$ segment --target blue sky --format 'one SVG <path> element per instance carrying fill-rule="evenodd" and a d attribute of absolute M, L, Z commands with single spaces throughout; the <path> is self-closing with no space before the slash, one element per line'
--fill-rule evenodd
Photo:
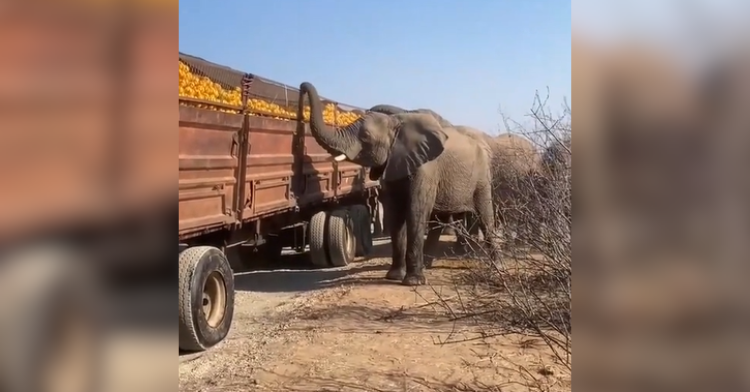
<path fill-rule="evenodd" d="M 431 108 L 456 124 L 473 126 L 493 134 L 503 125 L 499 110 L 517 121 L 523 121 L 531 106 L 536 89 L 545 94 L 550 87 L 550 108 L 558 113 L 565 99 L 571 96 L 570 58 L 571 4 L 566 0 L 499 0 L 431 1 L 423 0 L 397 1 L 285 0 L 263 1 L 193 1 L 180 2 L 180 51 L 296 87 L 303 81 L 313 82 L 323 96 L 348 104 L 366 108 L 384 102 L 407 108 Z"/>

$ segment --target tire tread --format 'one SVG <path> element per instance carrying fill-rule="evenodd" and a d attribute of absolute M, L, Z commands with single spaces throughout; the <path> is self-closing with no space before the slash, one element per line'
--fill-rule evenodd
<path fill-rule="evenodd" d="M 310 259 L 313 265 L 322 268 L 329 267 L 330 263 L 326 248 L 326 226 L 328 219 L 328 211 L 320 211 L 311 217 L 309 227 Z"/>
<path fill-rule="evenodd" d="M 356 251 L 356 238 L 352 238 L 353 234 L 353 221 L 348 210 L 343 208 L 335 210 L 330 214 L 328 222 L 329 227 L 328 234 L 328 251 L 331 264 L 336 267 L 340 267 L 348 265 L 352 260 Z M 350 237 L 355 241 L 347 241 Z M 347 246 L 348 242 L 352 245 Z"/>
<path fill-rule="evenodd" d="M 225 254 L 217 248 L 209 246 L 196 246 L 183 250 L 179 255 L 179 349 L 186 351 L 203 351 L 224 339 L 229 330 L 233 318 L 234 296 L 234 288 L 233 273 Z M 219 328 L 206 331 L 201 331 L 196 320 L 195 307 L 192 300 L 194 290 L 203 289 L 203 287 L 193 287 L 195 275 L 198 271 L 205 273 L 200 263 L 205 260 L 209 263 L 208 267 L 220 272 L 223 276 L 227 298 L 224 320 Z M 217 265 L 216 259 L 206 258 L 209 252 L 215 252 L 221 257 Z"/>

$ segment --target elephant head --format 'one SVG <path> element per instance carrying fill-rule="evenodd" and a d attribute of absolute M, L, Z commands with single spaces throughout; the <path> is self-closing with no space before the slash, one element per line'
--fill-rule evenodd
<path fill-rule="evenodd" d="M 324 123 L 321 100 L 314 86 L 310 83 L 305 82 L 300 85 L 300 106 L 302 106 L 305 94 L 309 96 L 311 132 L 316 141 L 338 161 L 348 160 L 371 169 L 369 179 L 391 181 L 401 179 L 414 174 L 420 166 L 437 158 L 444 150 L 444 145 L 448 138 L 437 120 L 429 115 L 418 113 L 405 113 L 390 115 L 374 112 L 368 112 L 352 124 L 342 128 L 334 128 Z"/>
<path fill-rule="evenodd" d="M 417 113 L 428 114 L 434 117 L 439 123 L 443 127 L 453 127 L 453 124 L 451 123 L 435 112 L 429 109 L 422 109 L 408 110 L 398 107 L 391 105 L 384 104 L 380 104 L 372 107 L 368 111 L 382 113 L 390 115 L 405 113 Z"/>

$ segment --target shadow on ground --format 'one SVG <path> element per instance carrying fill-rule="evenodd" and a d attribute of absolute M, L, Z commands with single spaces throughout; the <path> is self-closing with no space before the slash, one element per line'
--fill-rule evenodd
<path fill-rule="evenodd" d="M 235 290 L 273 293 L 286 292 L 301 292 L 315 290 L 338 285 L 337 280 L 354 274 L 368 271 L 387 270 L 387 265 L 381 264 L 375 265 L 370 264 L 338 269 L 312 270 L 293 270 L 255 271 L 235 274 Z"/>
<path fill-rule="evenodd" d="M 358 258 L 352 263 L 345 267 L 317 268 L 310 263 L 308 252 L 299 253 L 285 252 L 279 259 L 271 261 L 267 260 L 254 259 L 247 263 L 250 267 L 244 271 L 235 273 L 235 289 L 242 291 L 263 292 L 267 293 L 300 292 L 315 290 L 340 285 L 339 279 L 365 272 L 382 270 L 384 275 L 388 267 L 387 261 L 378 264 L 375 260 L 390 254 L 390 243 L 386 241 L 378 241 L 373 248 L 371 254 L 365 258 Z M 246 252 L 244 257 L 249 258 L 253 255 Z"/>
<path fill-rule="evenodd" d="M 359 258 L 346 267 L 328 268 L 319 268 L 311 265 L 308 252 L 299 253 L 291 252 L 286 252 L 277 260 L 263 260 L 256 258 L 250 249 L 243 251 L 243 257 L 251 261 L 245 263 L 246 268 L 242 271 L 235 272 L 235 289 L 242 291 L 263 292 L 267 293 L 300 292 L 309 291 L 347 284 L 397 284 L 397 282 L 384 280 L 383 276 L 390 265 L 391 245 L 389 240 L 376 240 L 370 254 L 365 258 Z M 452 243 L 447 241 L 441 241 L 439 248 L 434 252 L 441 258 L 449 258 L 455 254 Z M 363 273 L 372 271 L 382 271 L 382 275 L 375 276 L 371 275 L 359 276 Z"/>

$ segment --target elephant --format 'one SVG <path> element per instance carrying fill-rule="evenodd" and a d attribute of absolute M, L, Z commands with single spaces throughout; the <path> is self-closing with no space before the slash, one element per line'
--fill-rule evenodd
<path fill-rule="evenodd" d="M 426 249 L 429 249 L 431 254 L 439 242 L 440 233 L 450 232 L 447 234 L 455 234 L 459 245 L 464 248 L 468 245 L 469 241 L 464 230 L 455 231 L 455 229 L 459 224 L 465 227 L 467 222 L 465 214 L 451 214 L 439 216 L 433 213 L 428 223 L 428 233 L 426 243 Z M 422 113 L 431 115 L 444 127 L 454 127 L 454 125 L 431 109 L 422 109 L 408 110 L 392 105 L 384 104 L 380 104 L 370 108 L 369 111 L 393 115 L 403 113 Z M 458 131 L 470 134 L 473 131 L 465 127 L 456 127 Z M 429 256 L 426 266 L 431 268 L 433 259 Z"/>
<path fill-rule="evenodd" d="M 511 191 L 514 186 L 510 183 L 521 177 L 530 175 L 541 168 L 541 159 L 534 146 L 529 140 L 521 136 L 508 133 L 495 137 L 475 129 L 463 126 L 454 126 L 437 113 L 429 109 L 422 109 L 408 110 L 392 105 L 381 104 L 374 106 L 369 110 L 391 115 L 402 113 L 423 113 L 432 115 L 444 126 L 453 126 L 457 131 L 477 140 L 481 140 L 489 146 L 490 150 L 492 175 L 493 179 L 493 212 L 497 223 L 502 224 L 503 214 L 499 213 L 502 205 L 507 203 L 513 195 Z M 450 224 L 460 220 L 472 236 L 478 236 L 479 226 L 476 217 L 471 214 L 462 214 L 461 217 L 457 216 L 446 217 Z M 428 235 L 429 250 L 439 239 L 441 225 L 434 225 Z M 457 239 L 460 246 L 465 247 L 470 241 L 458 232 Z"/>
<path fill-rule="evenodd" d="M 386 208 L 392 239 L 393 260 L 385 279 L 400 280 L 404 285 L 413 286 L 425 284 L 423 257 L 426 223 L 432 212 L 445 213 L 477 212 L 482 229 L 494 227 L 489 150 L 487 146 L 459 132 L 453 127 L 443 127 L 433 116 L 423 113 L 404 113 L 392 115 L 369 111 L 353 123 L 343 128 L 333 128 L 324 123 L 321 100 L 315 87 L 309 81 L 300 84 L 300 107 L 304 106 L 304 95 L 309 97 L 311 132 L 317 143 L 340 162 L 345 160 L 370 168 L 370 181 L 378 180 L 385 189 Z"/>

